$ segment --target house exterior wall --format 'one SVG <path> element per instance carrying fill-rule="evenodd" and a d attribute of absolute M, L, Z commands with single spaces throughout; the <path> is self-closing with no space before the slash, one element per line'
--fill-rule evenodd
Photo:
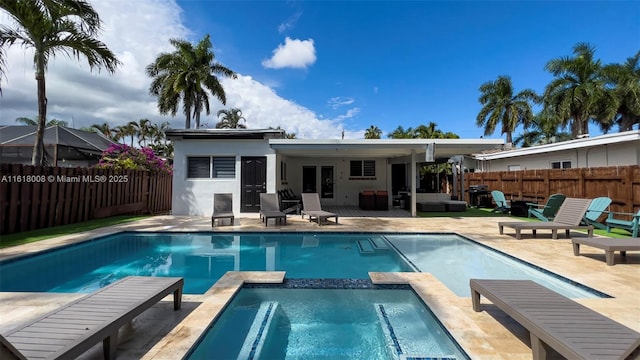
<path fill-rule="evenodd" d="M 306 166 L 316 166 L 316 175 L 317 191 L 320 192 L 321 170 L 322 166 L 334 166 L 334 199 L 321 198 L 321 203 L 325 205 L 350 206 L 358 206 L 359 194 L 362 190 L 386 190 L 391 192 L 390 167 L 385 159 L 351 158 L 313 158 L 283 157 L 282 160 L 286 164 L 287 172 L 287 177 L 286 181 L 281 181 L 281 188 L 291 188 L 297 195 L 305 191 L 302 181 L 302 169 Z M 375 160 L 375 179 L 371 178 L 350 178 L 350 160 Z"/>
<path fill-rule="evenodd" d="M 233 212 L 239 215 L 241 206 L 241 157 L 246 156 L 266 156 L 267 161 L 266 176 L 267 181 L 266 192 L 274 192 L 276 188 L 276 153 L 268 146 L 268 140 L 183 140 L 175 139 L 174 144 L 174 171 L 172 205 L 172 215 L 210 216 L 213 211 L 213 193 L 233 193 Z M 236 160 L 235 179 L 187 179 L 187 158 L 191 156 L 234 156 Z"/>
<path fill-rule="evenodd" d="M 526 155 L 497 159 L 478 161 L 477 169 L 487 172 L 500 171 L 536 169 L 550 169 L 553 162 L 558 162 L 571 161 L 571 168 L 583 168 L 632 165 L 640 165 L 640 142 L 630 142 L 616 143 L 576 149 L 556 151 L 540 154 L 536 154 Z"/>

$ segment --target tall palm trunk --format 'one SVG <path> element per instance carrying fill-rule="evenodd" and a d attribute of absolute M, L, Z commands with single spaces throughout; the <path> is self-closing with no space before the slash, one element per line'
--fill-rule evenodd
<path fill-rule="evenodd" d="M 199 96 L 198 99 L 197 98 L 194 111 L 195 127 L 197 129 L 201 128 L 200 127 L 200 119 L 201 107 L 199 104 Z"/>
<path fill-rule="evenodd" d="M 46 125 L 47 101 L 46 94 L 45 71 L 44 57 L 39 52 L 36 56 L 36 74 L 38 106 L 38 122 L 36 136 L 32 157 L 32 165 L 36 166 L 40 166 L 44 165 L 44 158 L 45 150 L 43 138 Z"/>

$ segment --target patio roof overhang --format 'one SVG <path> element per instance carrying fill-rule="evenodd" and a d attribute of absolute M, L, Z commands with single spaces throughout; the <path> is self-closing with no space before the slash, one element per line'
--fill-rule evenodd
<path fill-rule="evenodd" d="M 371 158 L 396 158 L 410 156 L 414 153 L 417 160 L 424 159 L 428 144 L 434 144 L 434 159 L 446 160 L 455 155 L 473 155 L 488 150 L 502 149 L 504 141 L 500 139 L 360 139 L 356 140 L 348 139 L 311 140 L 303 139 L 269 139 L 269 145 L 278 153 L 286 156 L 299 157 L 347 157 L 356 158 L 360 157 Z"/>

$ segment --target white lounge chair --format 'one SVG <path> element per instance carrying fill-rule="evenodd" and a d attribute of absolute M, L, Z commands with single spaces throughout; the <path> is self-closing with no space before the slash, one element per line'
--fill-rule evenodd
<path fill-rule="evenodd" d="M 303 193 L 302 195 L 303 209 L 301 213 L 303 219 L 305 215 L 309 216 L 309 221 L 316 220 L 319 226 L 321 226 L 323 221 L 329 218 L 335 218 L 335 223 L 338 224 L 338 215 L 334 213 L 329 212 L 322 210 L 318 193 Z"/>

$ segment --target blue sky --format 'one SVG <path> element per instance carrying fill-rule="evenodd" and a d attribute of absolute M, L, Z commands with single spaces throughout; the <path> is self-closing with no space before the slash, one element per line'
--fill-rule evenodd
<path fill-rule="evenodd" d="M 596 47 L 596 55 L 603 63 L 622 62 L 640 49 L 640 1 L 530 1 L 449 1 L 443 2 L 331 1 L 209 1 L 187 0 L 146 2 L 142 0 L 127 3 L 113 0 L 119 7 L 93 2 L 106 24 L 106 43 L 124 59 L 126 76 L 118 73 L 113 85 L 145 92 L 149 82 L 134 72 L 130 56 L 141 69 L 161 51 L 168 51 L 166 37 L 182 37 L 195 43 L 210 33 L 218 60 L 241 75 L 241 83 L 223 82 L 229 90 L 227 107 L 236 106 L 244 110 L 249 128 L 280 126 L 305 138 L 338 138 L 344 128 L 347 137 L 358 138 L 371 124 L 382 128 L 384 136 L 398 126 L 409 127 L 435 122 L 441 130 L 454 132 L 464 138 L 479 138 L 484 132 L 474 124 L 479 109 L 479 85 L 500 75 L 510 75 L 517 91 L 528 87 L 540 93 L 553 77 L 543 68 L 550 59 L 569 55 L 577 42 L 587 42 Z M 159 121 L 165 118 L 153 112 L 153 99 L 140 99 L 147 105 L 126 107 L 138 111 L 127 115 L 114 105 L 118 118 L 109 118 L 103 111 L 74 116 L 89 121 L 125 122 L 144 116 Z M 149 47 L 144 53 L 127 48 L 137 33 L 141 39 L 138 43 Z M 140 28 L 121 30 L 136 24 L 126 18 L 125 6 L 143 17 L 134 18 Z M 62 118 L 80 110 L 60 105 L 58 112 Z M 180 116 L 171 120 L 174 127 L 184 127 L 184 119 Z M 1 123 L 11 123 L 13 112 L 4 117 L 0 111 Z M 18 103 L 0 99 L 0 104 L 9 109 Z M 211 127 L 217 120 L 211 115 L 204 123 Z M 32 80 L 32 74 L 16 72 L 25 79 Z M 487 138 L 504 138 L 498 131 Z M 139 86 L 130 84 L 130 78 L 139 79 Z M 5 93 L 10 93 L 12 72 Z M 35 84 L 28 84 L 27 90 L 34 92 Z M 24 65 L 25 54 L 17 57 Z"/>
<path fill-rule="evenodd" d="M 179 1 L 195 39 L 210 32 L 220 60 L 232 68 L 274 88 L 280 96 L 292 100 L 326 118 L 338 116 L 346 109 L 359 109 L 358 113 L 345 121 L 345 128 L 355 131 L 375 124 L 387 133 L 399 125 L 407 127 L 435 121 L 442 130 L 455 132 L 464 137 L 478 138 L 483 131 L 474 124 L 480 106 L 477 99 L 479 85 L 500 75 L 510 75 L 517 90 L 529 88 L 541 93 L 552 77 L 543 67 L 551 58 L 571 55 L 571 48 L 578 42 L 588 42 L 596 47 L 596 53 L 603 63 L 622 62 L 640 49 L 640 2 L 511 2 L 507 1 L 445 2 L 416 1 L 412 2 L 362 1 L 328 2 L 251 2 Z M 305 68 L 266 69 L 261 63 L 286 37 L 302 40 L 312 39 L 317 59 Z M 331 98 L 337 98 L 350 103 L 333 109 Z"/>

